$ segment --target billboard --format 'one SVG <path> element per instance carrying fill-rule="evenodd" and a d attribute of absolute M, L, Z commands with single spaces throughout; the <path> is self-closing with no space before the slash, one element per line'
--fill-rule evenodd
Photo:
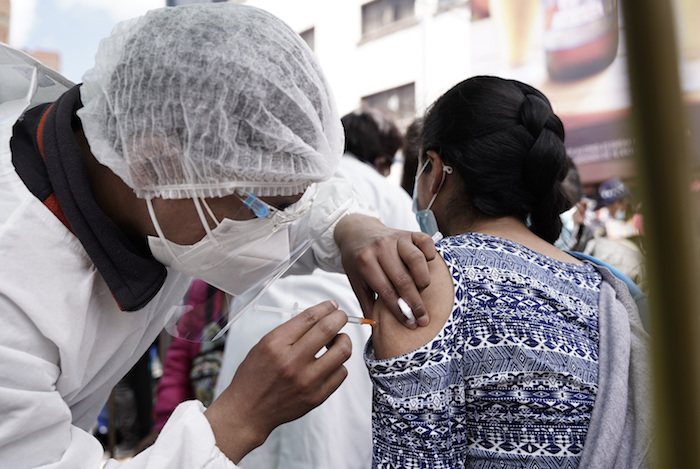
<path fill-rule="evenodd" d="M 634 142 L 631 134 L 630 109 L 626 46 L 624 39 L 624 21 L 617 0 L 473 0 L 471 61 L 474 74 L 493 74 L 522 81 L 539 89 L 550 99 L 555 110 L 565 124 L 567 135 L 567 149 L 579 168 L 584 184 L 593 185 L 615 176 L 626 178 L 634 176 L 633 152 Z M 700 113 L 700 36 L 695 29 L 700 22 L 700 3 L 696 0 L 674 0 L 678 21 L 678 41 L 684 91 L 692 124 L 688 132 L 695 141 L 694 157 L 700 169 L 699 117 Z"/>

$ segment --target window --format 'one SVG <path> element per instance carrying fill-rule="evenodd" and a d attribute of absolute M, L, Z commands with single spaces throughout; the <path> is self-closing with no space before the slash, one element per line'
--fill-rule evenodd
<path fill-rule="evenodd" d="M 362 32 L 363 36 L 383 28 L 388 25 L 395 23 L 406 18 L 410 18 L 415 16 L 414 5 L 415 7 L 415 0 L 376 0 L 362 6 Z"/>
<path fill-rule="evenodd" d="M 299 33 L 302 38 L 307 44 L 312 51 L 314 51 L 315 45 L 315 30 L 312 26 L 312 28 L 306 30 L 300 33 Z"/>
<path fill-rule="evenodd" d="M 388 110 L 397 121 L 408 119 L 413 119 L 415 116 L 415 87 L 413 82 L 399 87 L 383 91 L 372 95 L 366 96 L 362 98 L 362 103 L 373 107 Z"/>

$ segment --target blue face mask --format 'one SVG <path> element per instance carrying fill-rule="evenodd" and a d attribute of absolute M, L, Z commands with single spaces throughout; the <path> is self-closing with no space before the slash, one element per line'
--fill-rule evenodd
<path fill-rule="evenodd" d="M 422 167 L 415 179 L 413 193 L 413 201 L 412 210 L 416 217 L 416 219 L 422 232 L 428 234 L 434 238 L 440 233 L 438 227 L 437 222 L 431 208 L 445 180 L 446 174 L 451 174 L 453 170 L 452 166 L 443 165 L 443 170 L 442 179 L 437 191 L 433 196 L 427 208 L 423 210 L 418 210 L 417 191 L 417 185 L 419 177 L 420 177 L 429 163 L 429 159 Z M 443 236 L 440 234 L 438 238 L 439 239 Z"/>

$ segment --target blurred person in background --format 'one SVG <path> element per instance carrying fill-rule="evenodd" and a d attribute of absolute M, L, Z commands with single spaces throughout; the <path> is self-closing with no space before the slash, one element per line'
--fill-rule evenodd
<path fill-rule="evenodd" d="M 643 221 L 641 213 L 641 204 L 634 202 L 631 192 L 620 178 L 613 178 L 600 184 L 598 190 L 598 198 L 595 210 L 598 218 L 605 225 L 605 237 L 615 240 L 626 239 L 636 243 L 641 250 L 644 250 L 641 239 L 644 234 Z"/>
<path fill-rule="evenodd" d="M 571 208 L 560 215 L 562 230 L 554 245 L 581 260 L 593 263 L 607 268 L 617 277 L 625 283 L 637 306 L 645 330 L 650 331 L 650 321 L 647 295 L 627 274 L 616 267 L 590 254 L 594 245 L 602 239 L 601 245 L 608 242 L 605 238 L 601 238 L 605 233 L 605 226 L 597 217 L 593 208 L 596 204 L 595 200 L 584 196 L 579 173 L 573 161 L 569 159 L 569 168 L 562 184 L 569 202 L 574 204 Z M 624 255 L 624 249 L 618 249 L 615 255 Z M 619 265 L 615 257 L 608 256 L 606 260 L 613 260 Z M 586 247 L 591 242 L 591 248 L 586 252 Z M 613 246 L 613 253 L 617 246 Z M 632 270 L 633 275 L 637 272 Z"/>
<path fill-rule="evenodd" d="M 637 210 L 638 206 L 633 203 L 631 193 L 625 184 L 618 177 L 601 183 L 598 190 L 598 199 L 595 210 L 598 222 L 604 227 L 601 235 L 595 237 L 586 244 L 583 252 L 613 266 L 626 275 L 644 292 L 648 292 L 648 279 L 646 273 L 646 260 L 643 248 L 643 225 L 641 215 Z"/>
<path fill-rule="evenodd" d="M 404 144 L 404 138 L 393 120 L 386 111 L 369 107 L 364 107 L 344 115 L 341 120 L 344 128 L 345 140 L 345 152 L 339 166 L 338 175 L 352 185 L 356 197 L 379 214 L 383 223 L 389 227 L 405 229 L 419 229 L 411 210 L 412 198 L 398 185 L 387 181 L 396 154 Z"/>
<path fill-rule="evenodd" d="M 574 162 L 569 157 L 567 175 L 562 183 L 568 199 L 572 205 L 567 211 L 563 212 L 560 216 L 562 223 L 562 230 L 560 236 L 554 244 L 560 249 L 567 251 L 583 251 L 587 243 L 596 236 L 596 231 L 602 228 L 595 218 L 594 212 L 590 209 L 591 205 L 590 201 L 584 197 L 581 182 L 580 175 Z"/>
<path fill-rule="evenodd" d="M 393 120 L 386 111 L 377 108 L 363 107 L 341 117 L 341 121 L 345 132 L 345 153 L 353 156 L 359 160 L 372 166 L 383 176 L 389 176 L 396 152 L 400 149 L 403 143 L 403 136 Z"/>

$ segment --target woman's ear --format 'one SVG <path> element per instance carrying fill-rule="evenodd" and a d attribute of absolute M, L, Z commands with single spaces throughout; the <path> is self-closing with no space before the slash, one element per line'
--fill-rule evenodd
<path fill-rule="evenodd" d="M 434 194 L 438 192 L 442 183 L 444 175 L 443 170 L 443 163 L 438 153 L 432 150 L 426 152 L 431 164 L 431 169 L 430 173 L 425 176 L 429 176 L 430 183 L 429 187 L 430 191 Z"/>

